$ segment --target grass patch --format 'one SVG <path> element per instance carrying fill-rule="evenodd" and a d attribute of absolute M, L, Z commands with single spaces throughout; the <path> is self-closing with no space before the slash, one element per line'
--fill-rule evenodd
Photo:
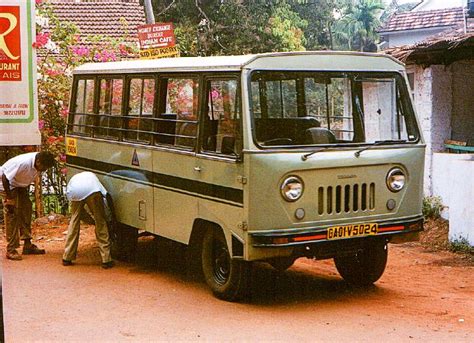
<path fill-rule="evenodd" d="M 474 258 L 474 247 L 470 245 L 470 243 L 465 238 L 461 238 L 450 242 L 449 245 L 448 249 L 453 252 L 460 253 L 469 254 L 473 256 Z"/>

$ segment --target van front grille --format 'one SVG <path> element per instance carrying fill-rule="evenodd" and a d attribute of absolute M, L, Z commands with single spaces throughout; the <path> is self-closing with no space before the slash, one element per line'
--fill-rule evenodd
<path fill-rule="evenodd" d="M 319 215 L 328 214 L 336 214 L 372 210 L 375 208 L 375 183 L 362 183 L 362 184 L 330 186 L 318 188 L 318 211 Z"/>

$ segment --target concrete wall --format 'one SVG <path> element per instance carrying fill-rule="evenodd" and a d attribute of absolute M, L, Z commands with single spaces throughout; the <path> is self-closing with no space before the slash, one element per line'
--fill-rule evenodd
<path fill-rule="evenodd" d="M 442 215 L 445 219 L 449 219 L 449 240 L 458 240 L 463 238 L 468 240 L 470 244 L 474 246 L 474 213 L 473 209 L 474 197 L 474 154 L 461 154 L 435 153 L 433 156 L 433 172 L 432 176 L 433 182 L 433 195 L 441 197 L 443 203 L 446 207 L 442 213 Z"/>
<path fill-rule="evenodd" d="M 453 102 L 451 123 L 452 129 L 451 139 L 462 141 L 471 141 L 474 145 L 474 89 L 473 85 L 474 75 L 474 61 L 464 61 L 454 63 L 452 67 L 453 75 Z"/>
<path fill-rule="evenodd" d="M 426 152 L 424 190 L 426 195 L 433 195 L 432 175 L 433 171 L 433 164 L 432 157 L 434 153 L 445 151 L 444 144 L 446 139 L 474 142 L 474 89 L 472 81 L 474 77 L 474 61 L 460 61 L 449 66 L 435 65 L 425 68 L 418 65 L 407 66 L 407 71 L 414 74 L 414 101 L 423 134 L 427 147 Z"/>
<path fill-rule="evenodd" d="M 433 28 L 421 30 L 411 30 L 396 32 L 392 32 L 384 34 L 382 33 L 383 38 L 388 44 L 387 48 L 389 48 L 407 45 L 411 45 L 424 40 L 428 37 L 438 34 L 446 30 L 446 27 L 442 27 L 440 28 Z"/>
<path fill-rule="evenodd" d="M 414 73 L 414 101 L 426 146 L 425 170 L 424 189 L 425 195 L 432 195 L 432 155 L 436 152 L 440 152 L 444 150 L 444 141 L 450 138 L 451 132 L 452 90 L 452 74 L 451 69 L 443 66 L 435 65 L 424 69 L 420 66 L 410 66 L 406 71 Z"/>

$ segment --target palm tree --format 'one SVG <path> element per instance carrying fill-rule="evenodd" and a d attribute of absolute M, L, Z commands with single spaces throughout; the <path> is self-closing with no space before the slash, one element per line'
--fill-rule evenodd
<path fill-rule="evenodd" d="M 350 50 L 357 49 L 361 51 L 370 51 L 378 38 L 376 30 L 380 25 L 380 14 L 384 7 L 380 0 L 356 0 L 354 4 L 349 4 L 346 9 L 345 13 L 341 17 L 335 24 L 334 29 L 334 35 L 338 42 Z"/>

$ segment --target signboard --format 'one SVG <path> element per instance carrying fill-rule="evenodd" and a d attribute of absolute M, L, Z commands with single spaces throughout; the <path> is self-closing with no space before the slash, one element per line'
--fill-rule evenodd
<path fill-rule="evenodd" d="M 156 23 L 154 24 L 143 25 L 138 27 L 138 36 L 140 47 L 140 57 L 145 59 L 152 58 L 175 57 L 179 57 L 179 50 L 175 45 L 175 40 L 173 24 L 171 23 Z"/>
<path fill-rule="evenodd" d="M 142 50 L 141 49 L 139 53 L 141 58 L 146 59 L 156 58 L 173 57 L 179 57 L 179 51 L 178 47 L 174 46 L 175 47 L 161 48 L 154 48 Z"/>
<path fill-rule="evenodd" d="M 35 10 L 35 0 L 2 0 L 0 4 L 0 146 L 17 145 L 38 145 L 42 142 L 38 124 L 37 95 L 36 84 L 36 54 L 32 47 L 35 24 L 34 16 Z"/>

